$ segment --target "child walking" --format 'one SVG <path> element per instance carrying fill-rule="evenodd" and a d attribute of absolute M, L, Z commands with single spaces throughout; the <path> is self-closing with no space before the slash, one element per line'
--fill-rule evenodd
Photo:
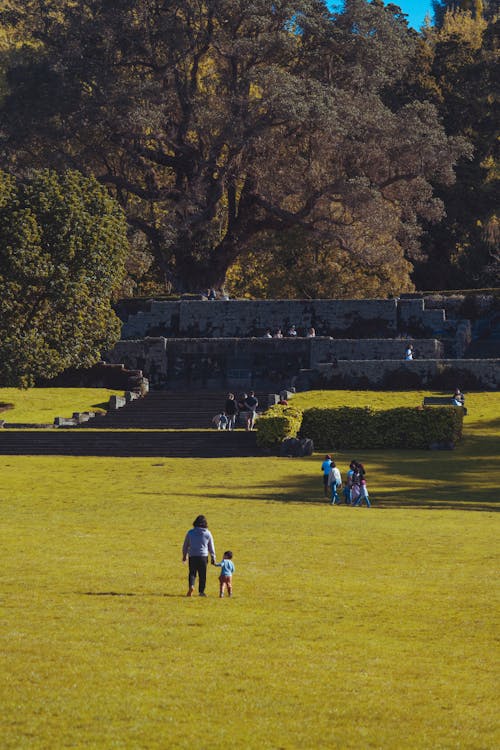
<path fill-rule="evenodd" d="M 234 573 L 235 567 L 232 561 L 233 553 L 229 550 L 224 552 L 223 559 L 220 563 L 215 563 L 216 566 L 221 568 L 221 572 L 219 578 L 220 588 L 219 597 L 223 599 L 224 593 L 224 589 L 226 586 L 228 595 L 230 598 L 232 595 L 232 574 Z"/>
<path fill-rule="evenodd" d="M 368 508 L 372 507 L 371 506 L 367 486 L 366 478 L 366 473 L 363 464 L 358 462 L 356 466 L 354 482 L 359 485 L 359 494 L 356 499 L 353 503 L 354 506 L 361 506 L 364 499 Z"/>
<path fill-rule="evenodd" d="M 335 461 L 332 461 L 329 475 L 328 480 L 328 485 L 330 488 L 331 493 L 331 497 L 330 504 L 334 505 L 340 502 L 337 490 L 342 487 L 342 480 L 340 472 L 336 465 Z"/>
<path fill-rule="evenodd" d="M 343 492 L 346 505 L 351 505 L 352 500 L 352 496 L 353 478 L 354 478 L 356 462 L 353 460 L 350 464 L 348 472 L 347 471 L 346 482 Z"/>

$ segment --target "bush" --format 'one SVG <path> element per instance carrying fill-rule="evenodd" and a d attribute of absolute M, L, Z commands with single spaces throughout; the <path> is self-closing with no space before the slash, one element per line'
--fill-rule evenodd
<path fill-rule="evenodd" d="M 301 427 L 302 419 L 302 411 L 292 406 L 276 405 L 267 410 L 263 415 L 259 417 L 257 424 L 257 444 L 261 447 L 272 447 L 281 443 L 285 438 L 296 437 Z"/>
<path fill-rule="evenodd" d="M 441 408 L 405 407 L 383 411 L 376 411 L 370 408 L 313 408 L 304 411 L 301 430 L 301 435 L 312 439 L 317 450 L 371 449 L 382 448 L 401 448 L 426 449 L 433 443 L 455 443 L 462 438 L 463 410 L 459 407 L 446 407 Z"/>

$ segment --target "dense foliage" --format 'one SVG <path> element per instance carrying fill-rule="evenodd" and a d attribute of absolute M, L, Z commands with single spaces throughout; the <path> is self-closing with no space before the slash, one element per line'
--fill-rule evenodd
<path fill-rule="evenodd" d="M 112 191 L 127 213 L 138 275 L 148 268 L 147 251 L 154 255 L 154 273 L 150 272 L 147 290 L 154 291 L 154 282 L 182 290 L 222 285 L 229 268 L 235 291 L 248 286 L 263 297 L 274 293 L 288 271 L 287 296 L 365 296 L 410 289 L 412 264 L 419 255 L 422 223 L 441 219 L 444 207 L 434 190 L 453 184 L 455 162 L 468 153 L 462 132 L 446 133 L 434 88 L 418 79 L 422 42 L 396 6 L 362 0 L 347 0 L 338 13 L 330 13 L 324 0 L 259 0 L 249 3 L 244 0 L 175 0 L 169 3 L 91 0 L 81 4 L 64 0 L 5 2 L 0 20 L 5 35 L 1 60 L 1 141 L 5 167 L 21 172 L 28 165 L 71 166 L 92 174 Z M 436 80 L 432 69 L 426 78 Z"/>
<path fill-rule="evenodd" d="M 302 435 L 312 439 L 318 450 L 330 450 L 388 448 L 427 448 L 434 443 L 456 443 L 462 438 L 463 408 L 450 406 L 441 408 L 402 407 L 388 410 L 374 410 L 368 407 L 316 408 L 304 410 L 301 432 Z"/>
<path fill-rule="evenodd" d="M 4 385 L 23 386 L 32 385 L 37 377 L 53 377 L 69 367 L 88 367 L 100 358 L 102 350 L 111 347 L 119 337 L 120 324 L 110 305 L 112 293 L 123 277 L 125 256 L 127 252 L 126 222 L 121 209 L 101 185 L 73 170 L 60 176 L 51 171 L 33 172 L 25 181 L 17 181 L 6 172 L 0 172 L 0 381 Z"/>
<path fill-rule="evenodd" d="M 427 289 L 496 286 L 500 281 L 499 166 L 499 131 L 498 82 L 499 78 L 498 49 L 500 22 L 493 14 L 491 2 L 483 14 L 479 10 L 459 9 L 445 13 L 438 28 L 425 31 L 425 55 L 420 70 L 419 86 L 426 91 L 438 108 L 448 134 L 465 136 L 473 147 L 472 159 L 460 161 L 456 169 L 456 183 L 437 187 L 436 194 L 443 202 L 446 214 L 440 223 L 429 228 L 423 242 L 424 262 L 418 264 L 415 280 L 419 288 Z"/>
<path fill-rule="evenodd" d="M 286 438 L 296 436 L 300 429 L 302 421 L 302 411 L 293 406 L 278 405 L 272 407 L 259 417 L 257 424 L 258 429 L 256 438 L 258 446 L 271 447 L 278 445 Z"/>

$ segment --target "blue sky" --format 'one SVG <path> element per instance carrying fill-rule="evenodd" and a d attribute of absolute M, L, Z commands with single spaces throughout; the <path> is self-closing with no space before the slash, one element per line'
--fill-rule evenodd
<path fill-rule="evenodd" d="M 402 11 L 408 15 L 408 21 L 409 25 L 418 30 L 423 24 L 424 18 L 428 12 L 432 16 L 432 9 L 431 0 L 398 0 L 394 0 L 394 4 L 399 6 L 402 10 Z"/>
<path fill-rule="evenodd" d="M 409 25 L 418 30 L 423 24 L 424 19 L 427 13 L 430 13 L 432 19 L 432 0 L 391 0 L 394 4 L 400 7 L 403 12 L 409 17 L 407 18 Z M 342 0 L 331 0 L 329 3 L 330 7 L 337 7 L 342 4 Z M 390 0 L 384 0 L 385 4 L 388 4 Z"/>

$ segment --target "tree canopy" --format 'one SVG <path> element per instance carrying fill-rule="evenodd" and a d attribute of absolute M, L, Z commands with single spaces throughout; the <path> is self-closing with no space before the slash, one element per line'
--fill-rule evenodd
<path fill-rule="evenodd" d="M 344 266 L 350 263 L 373 275 L 394 257 L 393 290 L 410 285 L 410 262 L 419 256 L 421 225 L 442 218 L 443 202 L 434 194 L 435 186 L 453 183 L 455 162 L 468 151 L 461 134 L 447 135 L 436 105 L 423 87 L 411 98 L 401 93 L 405 78 L 419 60 L 419 41 L 396 6 L 362 0 L 346 0 L 342 12 L 331 14 L 323 0 L 206 0 L 173 0 L 165 4 L 152 0 L 88 0 L 84 3 L 27 0 L 21 6 L 11 7 L 3 18 L 25 41 L 9 53 L 0 137 L 5 165 L 21 175 L 27 165 L 77 168 L 94 176 L 113 193 L 126 212 L 133 241 L 145 237 L 159 274 L 177 289 L 197 289 L 223 284 L 227 272 L 246 253 L 260 253 L 292 233 L 302 238 L 306 254 L 321 246 Z"/>
<path fill-rule="evenodd" d="M 39 377 L 51 378 L 69 367 L 87 367 L 99 360 L 102 351 L 113 346 L 120 334 L 120 323 L 111 308 L 111 296 L 123 277 L 125 259 L 128 249 L 125 218 L 121 209 L 101 185 L 75 171 L 68 171 L 59 176 L 54 171 L 32 171 L 22 182 L 4 172 L 0 172 L 0 345 L 0 381 L 3 385 L 30 386 Z"/>

